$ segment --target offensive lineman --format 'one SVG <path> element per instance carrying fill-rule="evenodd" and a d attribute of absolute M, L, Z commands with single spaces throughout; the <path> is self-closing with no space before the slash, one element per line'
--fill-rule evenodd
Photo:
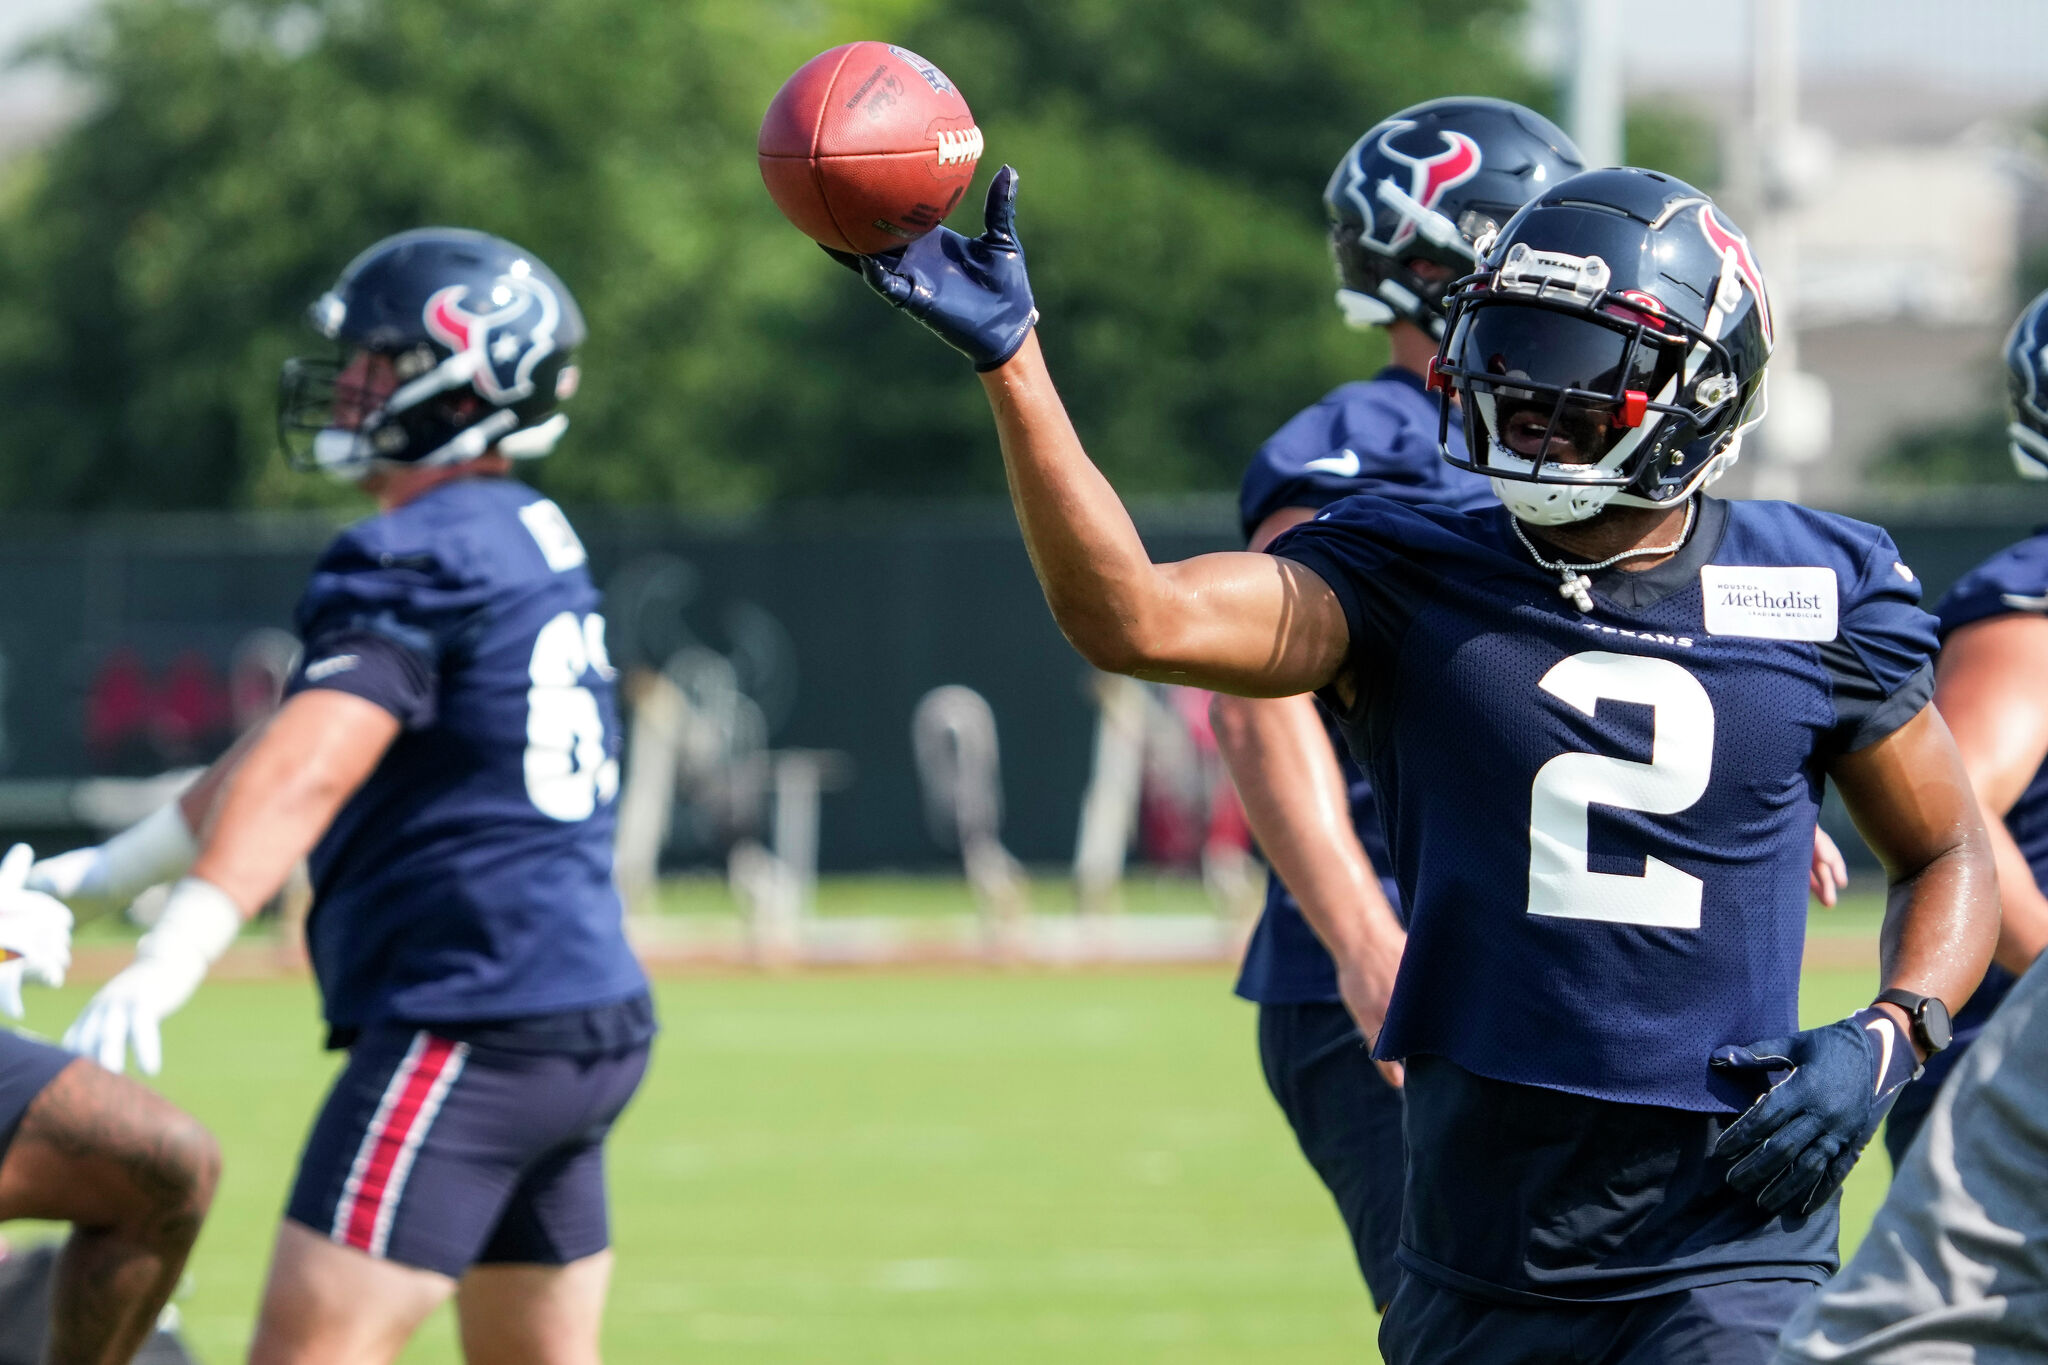
<path fill-rule="evenodd" d="M 1259 1046 L 1264 1075 L 1307 1159 L 1339 1206 L 1372 1299 L 1382 1309 L 1394 1294 L 1403 1162 L 1398 1062 L 1382 1077 L 1360 1035 L 1378 1032 L 1402 949 L 1397 897 L 1370 785 L 1315 702 L 1306 696 L 1258 701 L 1218 693 L 1211 707 L 1215 731 L 1271 871 L 1263 913 L 1248 944 L 1236 994 L 1259 1005 Z M 1411 503 L 1476 508 L 1494 500 L 1483 477 L 1448 464 L 1439 456 L 1437 401 L 1424 384 L 1442 332 L 1444 288 L 1477 264 L 1471 241 L 1505 222 L 1536 192 L 1584 169 L 1577 148 L 1555 124 L 1520 106 L 1497 99 L 1452 96 L 1405 109 L 1372 127 L 1341 159 L 1323 195 L 1340 283 L 1337 300 L 1353 327 L 1386 327 L 1390 364 L 1371 380 L 1343 385 L 1281 427 L 1252 460 L 1239 492 L 1242 528 L 1253 551 L 1345 496 L 1367 491 Z"/>
<path fill-rule="evenodd" d="M 310 310 L 314 327 L 344 350 L 340 360 L 287 363 L 279 429 L 293 453 L 373 494 L 379 514 L 343 532 L 318 563 L 296 616 L 304 654 L 277 715 L 213 766 L 179 804 L 125 835 L 45 864 L 47 882 L 103 895 L 189 868 L 129 967 L 96 995 L 66 1041 L 117 1070 L 131 1046 L 145 1071 L 160 1064 L 159 1021 L 182 1005 L 241 926 L 310 850 L 316 898 L 306 933 L 334 1045 L 350 1055 L 311 1132 L 279 1234 L 250 1360 L 258 1363 L 390 1361 L 422 1320 L 452 1293 L 468 1359 L 594 1362 L 610 1264 L 603 1155 L 607 1132 L 640 1083 L 655 1027 L 645 979 L 625 941 L 610 861 L 619 736 L 610 668 L 583 547 L 557 506 L 507 476 L 512 460 L 548 454 L 567 423 L 555 406 L 574 391 L 584 322 L 564 285 L 527 251 L 479 232 L 424 228 L 375 243 Z"/>
<path fill-rule="evenodd" d="M 2048 1046 L 2048 1013 L 2042 1010 L 2043 977 L 2030 971 L 2048 936 L 2048 696 L 2048 528 L 1990 557 L 1959 580 L 1937 606 L 1944 636 L 1936 699 L 1969 769 L 1997 857 L 2002 913 L 1995 965 L 1954 1022 L 1955 1041 L 1899 1099 L 1885 1133 L 1897 1178 L 1866 1239 L 1840 1276 L 1786 1331 L 1783 1361 L 1916 1362 L 1929 1359 L 1969 1359 L 1989 1365 L 2048 1357 L 2048 1321 L 2038 1307 L 2048 1284 L 2048 1216 L 2038 1172 L 2048 1153 L 2048 1092 L 2041 1059 Z M 2022 311 L 2004 347 L 2012 398 L 2011 455 L 2022 477 L 2048 479 L 2048 293 Z"/>
<path fill-rule="evenodd" d="M 1919 1057 L 1931 1001 L 1963 1001 L 1989 962 L 1998 913 L 1990 853 L 1954 744 L 1930 704 L 1933 633 L 1914 582 L 1881 529 L 1783 504 L 1721 502 L 1701 494 L 1759 413 L 1771 329 L 1762 279 L 1739 232 L 1698 191 L 1652 171 L 1589 171 L 1543 193 L 1486 246 L 1481 273 L 1455 293 L 1436 374 L 1459 392 L 1471 464 L 1493 479 L 1506 507 L 1467 513 L 1352 497 L 1257 554 L 1222 554 L 1153 566 L 1112 489 L 1088 460 L 1047 377 L 1014 220 L 1014 171 L 993 180 L 983 237 L 937 230 L 891 256 L 852 259 L 872 287 L 974 361 L 993 409 L 1020 523 L 1055 619 L 1084 656 L 1102 669 L 1263 697 L 1320 691 L 1374 779 L 1411 924 L 1378 1056 L 1406 1062 L 1409 1169 L 1397 1292 L 1380 1332 L 1389 1361 L 1765 1360 L 1782 1322 L 1835 1265 L 1835 1192 Z M 1892 887 L 1881 956 L 1887 999 L 1822 1029 L 1796 1030 L 1796 995 L 1817 795 L 1831 778 L 1887 868 Z"/>

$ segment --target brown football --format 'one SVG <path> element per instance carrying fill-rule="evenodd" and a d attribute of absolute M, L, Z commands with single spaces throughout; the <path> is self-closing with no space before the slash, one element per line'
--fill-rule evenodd
<path fill-rule="evenodd" d="M 958 203 L 972 179 L 984 142 L 962 95 L 939 69 L 903 47 L 865 40 L 831 49 L 803 64 L 780 89 L 765 114 L 758 141 L 759 167 L 772 197 L 791 222 L 816 241 L 834 249 L 869 254 L 905 245 L 928 232 Z"/>

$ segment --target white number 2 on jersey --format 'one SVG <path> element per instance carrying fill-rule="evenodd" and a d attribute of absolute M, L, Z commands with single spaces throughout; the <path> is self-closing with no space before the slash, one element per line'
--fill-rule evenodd
<path fill-rule="evenodd" d="M 564 822 L 584 820 L 616 793 L 619 777 L 618 762 L 606 755 L 604 722 L 596 696 L 582 683 L 586 671 L 609 672 L 602 615 L 582 616 L 564 610 L 548 621 L 538 634 L 530 662 L 530 682 L 524 772 L 527 794 L 536 808 L 549 817 Z"/>
<path fill-rule="evenodd" d="M 1643 877 L 1596 872 L 1588 864 L 1589 807 L 1596 804 L 1657 814 L 1673 814 L 1687 809 L 1706 793 L 1713 757 L 1715 715 L 1706 689 L 1684 667 L 1665 659 L 1592 651 L 1564 658 L 1540 680 L 1539 687 L 1590 717 L 1601 699 L 1648 705 L 1653 708 L 1653 741 L 1648 764 L 1583 751 L 1560 754 L 1543 765 L 1533 781 L 1530 822 L 1529 909 L 1531 914 L 1680 929 L 1699 928 L 1703 887 L 1699 878 L 1647 855 Z"/>

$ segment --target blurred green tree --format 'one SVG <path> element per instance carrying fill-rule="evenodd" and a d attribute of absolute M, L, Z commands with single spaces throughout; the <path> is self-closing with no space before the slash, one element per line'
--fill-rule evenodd
<path fill-rule="evenodd" d="M 1231 486 L 1255 442 L 1302 403 L 1379 363 L 1379 342 L 1343 331 L 1332 306 L 1318 199 L 1328 168 L 1358 132 L 1395 107 L 1445 92 L 1493 93 L 1542 102 L 1513 55 L 1521 0 L 1277 0 L 1255 7 L 1159 0 L 1039 0 L 1003 9 L 916 0 L 112 0 L 52 49 L 98 92 L 90 115 L 0 183 L 0 498 L 17 508 L 281 505 L 342 496 L 281 468 L 269 433 L 277 362 L 314 344 L 301 312 L 355 252 L 383 234 L 430 221 L 473 225 L 526 243 L 569 280 L 593 326 L 571 439 L 535 478 L 562 498 L 725 511 L 808 497 L 995 491 L 1001 480 L 980 398 L 955 357 L 883 308 L 782 222 L 759 184 L 752 149 L 760 112 L 784 76 L 815 51 L 859 36 L 892 35 L 940 63 L 966 91 L 990 140 L 985 171 L 1012 160 L 1025 175 L 1020 216 L 1045 317 L 1044 338 L 1086 438 L 1109 472 L 1133 492 Z M 954 222 L 971 232 L 978 191 Z"/>

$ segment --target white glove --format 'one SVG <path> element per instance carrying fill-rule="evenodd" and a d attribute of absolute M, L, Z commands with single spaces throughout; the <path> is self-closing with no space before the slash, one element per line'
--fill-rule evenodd
<path fill-rule="evenodd" d="M 188 1000 L 241 928 L 242 912 L 221 889 L 202 879 L 187 876 L 174 887 L 159 922 L 139 941 L 135 961 L 98 992 L 63 1037 L 64 1047 L 97 1060 L 107 1070 L 121 1072 L 131 1045 L 138 1068 L 152 1077 L 160 1073 L 162 1061 L 160 1023 Z"/>
<path fill-rule="evenodd" d="M 34 858 L 28 844 L 16 844 L 0 861 L 0 1011 L 18 1020 L 24 1013 L 21 991 L 24 980 L 34 980 L 54 987 L 62 984 L 70 963 L 71 911 L 51 896 L 22 888 Z"/>
<path fill-rule="evenodd" d="M 38 860 L 28 873 L 27 887 L 69 901 L 84 901 L 94 910 L 128 905 L 141 891 L 184 874 L 198 854 L 198 846 L 175 800 L 102 843 Z"/>

